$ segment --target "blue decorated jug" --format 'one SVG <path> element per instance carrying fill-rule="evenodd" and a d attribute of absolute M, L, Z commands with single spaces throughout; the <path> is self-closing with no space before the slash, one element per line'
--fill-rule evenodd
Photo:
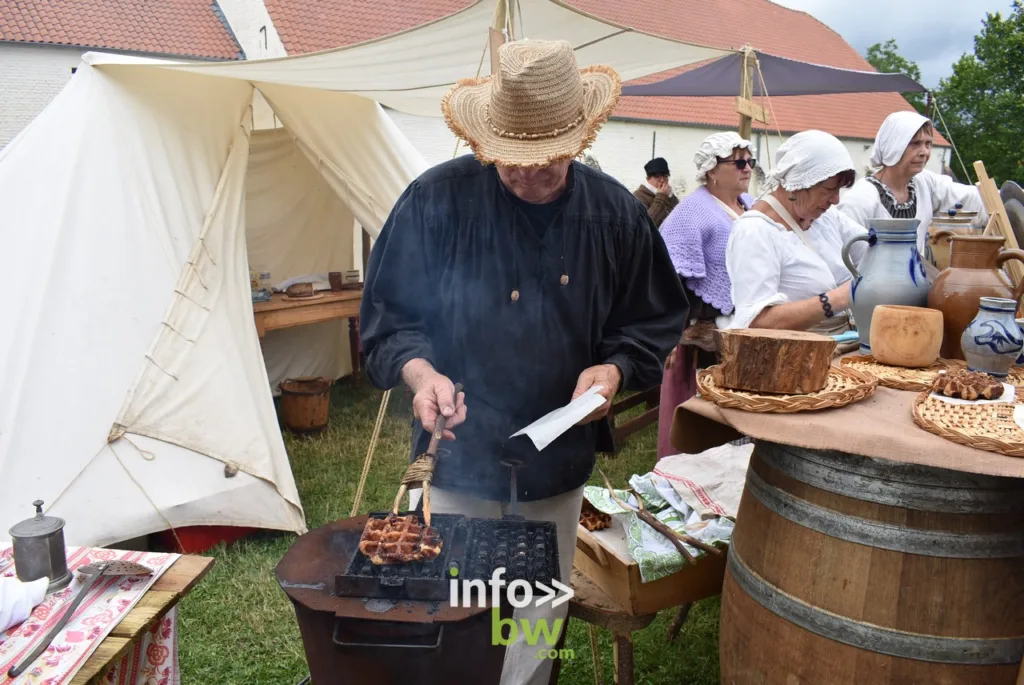
<path fill-rule="evenodd" d="M 870 355 L 870 327 L 873 310 L 878 305 L 926 306 L 930 285 L 921 256 L 917 249 L 917 229 L 920 222 L 916 219 L 871 219 L 868 234 L 858 236 L 847 242 L 842 251 L 843 261 L 854 277 L 851 286 L 852 302 L 851 307 L 859 335 L 861 353 Z M 869 245 L 858 267 L 853 265 L 849 251 L 857 241 L 866 241 Z"/>
<path fill-rule="evenodd" d="M 961 345 L 969 370 L 983 372 L 999 378 L 1005 378 L 1024 347 L 1024 337 L 1015 319 L 1017 304 L 1016 300 L 982 296 L 978 313 L 962 334 Z"/>

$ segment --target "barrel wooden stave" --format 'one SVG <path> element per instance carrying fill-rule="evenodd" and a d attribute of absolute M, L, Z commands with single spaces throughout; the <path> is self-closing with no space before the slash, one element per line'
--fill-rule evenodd
<path fill-rule="evenodd" d="M 952 638 L 1021 638 L 1024 634 L 1024 558 L 952 558 L 908 553 L 840 539 L 779 515 L 760 501 L 759 496 L 799 521 L 799 506 L 825 512 L 824 522 L 856 517 L 861 521 L 893 524 L 911 530 L 910 543 L 933 532 L 1005 537 L 1015 542 L 1024 532 L 1024 511 L 975 514 L 914 510 L 855 499 L 806 484 L 768 465 L 761 454 L 779 447 L 760 443 L 754 451 L 730 551 L 769 586 L 810 606 L 853 621 L 914 634 Z M 720 653 L 723 683 L 730 685 L 813 683 L 858 684 L 936 683 L 1013 685 L 1018 665 L 972 665 L 930 662 L 878 653 L 811 632 L 772 612 L 747 595 L 737 583 L 731 559 L 723 591 Z M 782 491 L 782 500 L 771 500 L 765 493 Z M 1003 554 L 1018 554 L 1013 544 Z M 899 530 L 891 537 L 901 544 Z M 976 545 L 982 555 L 988 544 Z"/>

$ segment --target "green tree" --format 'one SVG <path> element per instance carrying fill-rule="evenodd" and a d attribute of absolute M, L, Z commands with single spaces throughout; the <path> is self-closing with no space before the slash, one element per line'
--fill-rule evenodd
<path fill-rule="evenodd" d="M 974 54 L 964 54 L 953 66 L 952 76 L 941 80 L 936 97 L 942 116 L 940 127 L 957 147 L 968 169 L 974 160 L 983 160 L 989 175 L 1000 184 L 1008 179 L 1024 185 L 1024 6 L 1020 0 L 1014 0 L 1010 15 L 1004 18 L 1001 13 L 987 14 L 981 31 L 974 39 Z M 948 132 L 942 126 L 942 118 L 948 127 Z"/>
<path fill-rule="evenodd" d="M 878 72 L 889 73 L 901 73 L 919 83 L 921 82 L 921 73 L 917 64 L 905 58 L 899 53 L 896 41 L 891 38 L 884 43 L 877 43 L 869 47 L 866 54 L 866 59 Z M 914 93 L 905 93 L 904 96 L 920 113 L 925 114 L 926 103 L 924 93 L 916 92 Z"/>

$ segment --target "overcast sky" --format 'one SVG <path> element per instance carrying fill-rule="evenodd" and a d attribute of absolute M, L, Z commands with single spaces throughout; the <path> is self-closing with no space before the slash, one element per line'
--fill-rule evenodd
<path fill-rule="evenodd" d="M 1005 18 L 1011 13 L 1012 0 L 773 0 L 779 4 L 808 12 L 840 34 L 862 55 L 870 45 L 894 38 L 902 55 L 918 64 L 921 70 L 923 85 L 932 88 L 938 85 L 939 79 L 950 75 L 953 63 L 965 52 L 973 52 L 973 38 L 981 29 L 986 13 L 1001 12 Z"/>

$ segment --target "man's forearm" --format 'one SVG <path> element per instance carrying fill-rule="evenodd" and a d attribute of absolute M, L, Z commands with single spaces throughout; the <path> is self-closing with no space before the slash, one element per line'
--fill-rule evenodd
<path fill-rule="evenodd" d="M 416 358 L 407 362 L 403 367 L 401 371 L 401 375 L 402 379 L 415 394 L 425 379 L 436 372 L 430 362 L 425 359 L 420 358 Z"/>

